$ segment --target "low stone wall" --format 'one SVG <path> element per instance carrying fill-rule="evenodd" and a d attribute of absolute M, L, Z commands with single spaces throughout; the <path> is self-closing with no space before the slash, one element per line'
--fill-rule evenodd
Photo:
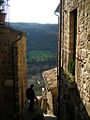
<path fill-rule="evenodd" d="M 43 74 L 42 74 L 45 81 L 44 80 L 45 84 L 45 89 L 48 106 L 47 104 L 47 114 L 55 114 L 56 116 L 57 110 L 57 68 L 54 68 L 43 72 Z"/>

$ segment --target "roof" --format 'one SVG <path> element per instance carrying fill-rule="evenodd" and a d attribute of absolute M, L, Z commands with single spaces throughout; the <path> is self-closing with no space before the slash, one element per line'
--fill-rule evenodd
<path fill-rule="evenodd" d="M 60 4 L 59 4 L 56 9 L 55 12 L 59 12 L 60 8 Z"/>

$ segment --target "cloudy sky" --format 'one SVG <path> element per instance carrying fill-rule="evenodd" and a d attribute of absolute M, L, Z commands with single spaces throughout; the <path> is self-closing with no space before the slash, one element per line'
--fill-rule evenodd
<path fill-rule="evenodd" d="M 8 15 L 9 13 L 9 21 L 12 22 L 26 22 L 41 23 L 57 23 L 57 16 L 54 15 L 54 12 L 59 3 L 60 0 L 10 0 L 9 3 L 10 7 L 9 8 Z"/>

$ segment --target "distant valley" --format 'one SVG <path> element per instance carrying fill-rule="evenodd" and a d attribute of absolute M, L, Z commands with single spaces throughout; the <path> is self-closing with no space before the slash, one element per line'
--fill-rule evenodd
<path fill-rule="evenodd" d="M 29 23 L 10 23 L 10 26 L 14 28 L 25 32 L 27 36 L 26 37 L 27 53 L 28 72 L 28 86 L 31 83 L 35 84 L 36 88 L 35 88 L 37 92 L 37 95 L 41 93 L 41 89 L 37 89 L 39 88 L 38 87 L 42 88 L 44 85 L 43 81 L 42 74 L 43 71 L 51 68 L 56 67 L 57 63 L 57 39 L 58 25 L 56 24 L 45 24 Z M 39 80 L 41 84 L 38 86 L 36 81 Z"/>

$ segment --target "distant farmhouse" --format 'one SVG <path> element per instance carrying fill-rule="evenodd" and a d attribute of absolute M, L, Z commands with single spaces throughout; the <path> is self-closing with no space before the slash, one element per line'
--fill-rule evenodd
<path fill-rule="evenodd" d="M 26 89 L 27 77 L 27 68 L 26 51 L 26 34 L 21 31 L 16 30 L 11 28 L 7 26 L 3 23 L 4 24 L 0 24 L 0 120 L 9 120 L 16 119 L 15 117 L 22 112 L 25 102 L 26 98 L 25 93 Z"/>

